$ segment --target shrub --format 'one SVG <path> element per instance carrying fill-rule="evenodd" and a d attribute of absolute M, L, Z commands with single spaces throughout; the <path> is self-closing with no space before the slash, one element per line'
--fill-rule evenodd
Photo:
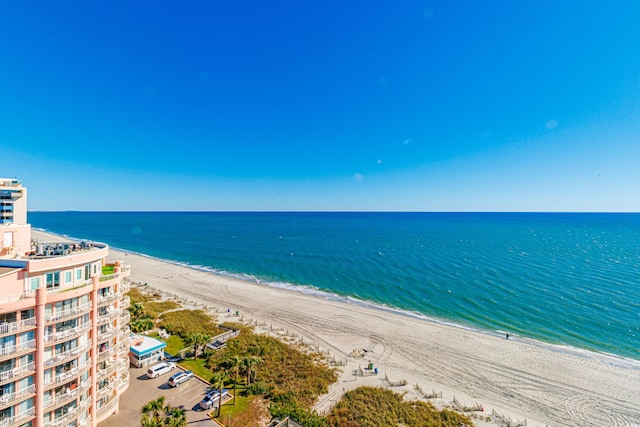
<path fill-rule="evenodd" d="M 430 403 L 418 401 L 408 402 L 403 400 L 403 396 L 386 389 L 370 387 L 361 387 L 346 393 L 333 409 L 327 418 L 330 427 L 339 427 L 361 425 L 372 427 L 384 427 L 394 425 L 444 427 L 473 426 L 472 421 L 466 416 L 447 409 L 439 411 Z"/>
<path fill-rule="evenodd" d="M 169 332 L 173 334 L 177 334 L 184 338 L 190 334 L 201 333 L 212 337 L 225 331 L 216 326 L 214 319 L 202 310 L 188 310 L 171 311 L 160 315 L 160 327 L 164 328 Z"/>

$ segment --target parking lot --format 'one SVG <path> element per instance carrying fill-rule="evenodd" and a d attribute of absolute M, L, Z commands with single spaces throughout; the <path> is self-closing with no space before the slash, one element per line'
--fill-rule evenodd
<path fill-rule="evenodd" d="M 217 425 L 208 417 L 207 411 L 199 410 L 198 405 L 208 389 L 208 385 L 195 377 L 175 388 L 168 386 L 167 382 L 174 373 L 180 372 L 180 368 L 174 369 L 171 373 L 165 374 L 155 379 L 148 379 L 146 375 L 146 368 L 130 368 L 130 384 L 128 389 L 120 398 L 119 411 L 100 424 L 100 427 L 118 427 L 140 425 L 141 408 L 148 402 L 161 396 L 165 396 L 165 405 L 186 409 L 186 415 L 189 426 L 213 427 Z"/>

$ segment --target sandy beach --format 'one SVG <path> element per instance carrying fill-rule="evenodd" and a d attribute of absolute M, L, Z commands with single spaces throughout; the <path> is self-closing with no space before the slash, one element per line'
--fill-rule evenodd
<path fill-rule="evenodd" d="M 639 426 L 640 419 L 640 364 L 629 360 L 562 348 L 516 337 L 508 339 L 494 334 L 460 328 L 379 309 L 325 299 L 320 297 L 243 281 L 161 261 L 153 258 L 111 250 L 110 259 L 123 261 L 132 266 L 131 281 L 139 282 L 217 312 L 221 321 L 241 321 L 286 334 L 316 345 L 332 359 L 345 363 L 339 380 L 316 406 L 319 411 L 328 410 L 344 391 L 363 385 L 389 386 L 389 382 L 406 381 L 406 385 L 392 388 L 411 397 L 420 398 L 416 385 L 426 393 L 442 393 L 442 397 L 433 400 L 437 405 L 452 404 L 453 399 L 468 407 L 479 403 L 485 411 L 474 412 L 476 425 L 495 425 L 498 418 L 510 419 L 515 425 L 544 426 Z M 370 361 L 378 368 L 378 375 L 354 376 L 353 371 L 366 366 Z M 54 240 L 52 235 L 34 232 L 34 239 Z M 481 420 L 488 416 L 492 418 L 493 424 Z"/>

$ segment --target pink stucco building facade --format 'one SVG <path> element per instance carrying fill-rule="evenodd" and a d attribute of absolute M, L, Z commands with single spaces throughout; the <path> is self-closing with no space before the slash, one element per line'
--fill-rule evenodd
<path fill-rule="evenodd" d="M 19 181 L 0 178 L 0 427 L 77 427 L 94 426 L 118 410 L 119 398 L 129 385 L 129 311 L 128 285 L 129 267 L 118 261 L 109 265 L 113 268 L 103 271 L 109 250 L 106 244 L 88 242 L 36 242 L 31 239 L 31 227 L 26 221 L 26 190 Z"/>

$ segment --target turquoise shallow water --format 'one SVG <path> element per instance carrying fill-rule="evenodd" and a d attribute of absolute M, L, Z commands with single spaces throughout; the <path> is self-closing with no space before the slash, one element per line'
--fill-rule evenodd
<path fill-rule="evenodd" d="M 164 213 L 30 212 L 28 221 L 35 227 L 72 237 L 105 242 L 115 247 L 276 286 L 284 286 L 358 303 L 365 302 L 479 329 L 501 332 L 640 360 L 640 214 L 438 213 Z"/>

